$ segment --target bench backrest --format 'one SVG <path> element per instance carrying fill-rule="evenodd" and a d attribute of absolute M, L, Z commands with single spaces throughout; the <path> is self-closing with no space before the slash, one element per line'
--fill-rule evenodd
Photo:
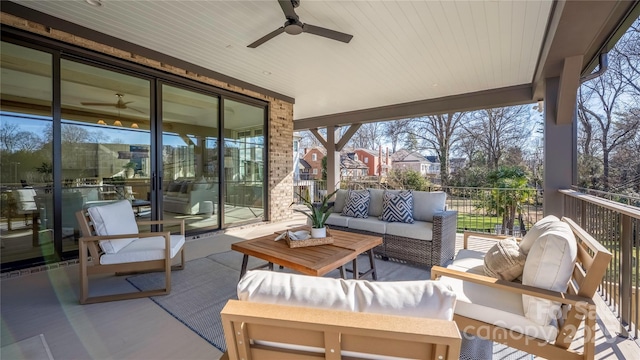
<path fill-rule="evenodd" d="M 344 356 L 360 357 L 364 354 L 376 356 L 393 356 L 402 358 L 425 359 L 458 359 L 460 350 L 461 338 L 457 327 L 454 321 L 388 315 L 280 305 L 244 301 L 230 300 L 221 312 L 224 331 L 230 359 L 318 359 L 319 356 L 328 359 L 340 359 Z"/>

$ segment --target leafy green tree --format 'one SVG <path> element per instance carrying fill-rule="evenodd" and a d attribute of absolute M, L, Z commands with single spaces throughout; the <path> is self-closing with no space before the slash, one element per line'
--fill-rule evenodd
<path fill-rule="evenodd" d="M 393 170 L 389 173 L 387 181 L 392 188 L 409 189 L 419 191 L 423 191 L 428 190 L 429 186 L 429 182 L 426 178 L 422 176 L 420 172 L 413 170 Z"/>
<path fill-rule="evenodd" d="M 327 180 L 327 156 L 325 156 L 321 159 L 322 173 L 322 180 Z"/>

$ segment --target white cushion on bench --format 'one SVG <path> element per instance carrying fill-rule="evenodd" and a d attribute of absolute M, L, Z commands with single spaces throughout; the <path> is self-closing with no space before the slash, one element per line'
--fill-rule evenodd
<path fill-rule="evenodd" d="M 351 218 L 348 223 L 349 229 L 368 231 L 374 232 L 384 236 L 386 229 L 387 222 L 381 221 L 376 217 L 370 217 L 368 218 Z"/>
<path fill-rule="evenodd" d="M 137 234 L 139 231 L 131 204 L 127 199 L 106 205 L 89 207 L 87 211 L 95 229 L 96 235 L 101 236 L 118 235 Z M 133 241 L 137 239 L 137 236 L 131 238 L 108 240 L 101 240 L 99 244 L 103 251 L 108 254 L 115 254 L 128 245 Z"/>
<path fill-rule="evenodd" d="M 341 215 L 340 213 L 331 213 L 329 217 L 325 223 L 327 225 L 331 225 L 343 227 L 348 227 L 349 221 L 351 219 L 355 219 L 350 217 Z M 310 225 L 310 219 L 306 222 Z"/>
<path fill-rule="evenodd" d="M 392 235 L 416 239 L 420 240 L 431 241 L 433 238 L 432 230 L 433 228 L 433 223 L 429 222 L 421 221 L 416 221 L 412 224 L 395 222 L 386 223 L 386 235 Z"/>
<path fill-rule="evenodd" d="M 297 306 L 320 308 L 357 312 L 365 312 L 438 319 L 452 320 L 456 296 L 446 285 L 438 281 L 425 280 L 421 281 L 373 282 L 365 280 L 347 280 L 330 278 L 314 277 L 303 275 L 254 270 L 247 272 L 238 285 L 238 300 Z"/>
<path fill-rule="evenodd" d="M 441 277 L 440 281 L 450 286 L 458 296 L 455 308 L 455 314 L 511 329 L 521 329 L 524 334 L 551 342 L 555 341 L 559 329 L 552 325 L 542 326 L 525 317 L 521 295 L 517 293 L 491 288 L 477 284 L 447 277 Z M 461 250 L 454 261 L 446 268 L 474 273 L 483 275 L 483 254 L 479 252 L 470 250 Z M 464 327 L 459 330 L 464 331 Z"/>
<path fill-rule="evenodd" d="M 165 259 L 165 238 L 162 236 L 153 236 L 155 237 L 139 238 L 135 240 L 115 254 L 103 254 L 100 258 L 100 263 L 104 265 L 136 262 Z M 182 235 L 170 235 L 170 257 L 174 258 L 185 242 L 185 237 Z"/>
<path fill-rule="evenodd" d="M 423 221 L 432 222 L 434 214 L 445 210 L 446 202 L 446 193 L 441 191 L 437 192 L 415 191 L 413 194 L 413 218 L 418 221 Z"/>

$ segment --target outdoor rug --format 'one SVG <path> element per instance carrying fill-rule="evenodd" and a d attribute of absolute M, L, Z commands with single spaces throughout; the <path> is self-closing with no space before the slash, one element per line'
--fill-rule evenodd
<path fill-rule="evenodd" d="M 239 277 L 242 259 L 242 254 L 234 251 L 227 251 L 187 262 L 184 270 L 172 272 L 172 292 L 164 296 L 150 297 L 153 301 L 204 339 L 221 351 L 226 351 L 226 345 L 220 317 L 220 312 L 229 299 L 237 299 L 236 287 Z M 377 259 L 378 281 L 409 280 L 430 280 L 430 271 L 390 261 L 384 261 Z M 164 281 L 164 275 L 160 273 L 147 273 L 126 278 L 137 289 L 144 290 L 161 287 Z M 504 346 L 500 344 L 493 344 L 493 359 L 531 359 L 530 355 Z M 247 268 L 252 268 L 265 264 L 264 261 L 250 257 Z M 358 260 L 362 270 L 367 270 L 368 258 L 362 257 Z M 326 276 L 338 278 L 340 273 L 336 270 Z M 290 271 L 285 269 L 277 271 Z"/>

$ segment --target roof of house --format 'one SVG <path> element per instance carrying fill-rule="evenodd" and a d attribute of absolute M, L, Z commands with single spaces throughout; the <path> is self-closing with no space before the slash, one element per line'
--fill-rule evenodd
<path fill-rule="evenodd" d="M 350 169 L 368 169 L 368 166 L 361 161 L 352 159 L 348 156 L 344 155 L 341 155 L 341 168 Z"/>
<path fill-rule="evenodd" d="M 305 160 L 301 158 L 302 159 L 299 159 L 300 166 L 303 168 L 310 169 L 311 167 L 311 165 Z"/>
<path fill-rule="evenodd" d="M 415 151 L 410 151 L 405 149 L 401 149 L 391 155 L 392 162 L 417 162 L 421 163 L 426 162 L 433 163 L 428 158 Z"/>

